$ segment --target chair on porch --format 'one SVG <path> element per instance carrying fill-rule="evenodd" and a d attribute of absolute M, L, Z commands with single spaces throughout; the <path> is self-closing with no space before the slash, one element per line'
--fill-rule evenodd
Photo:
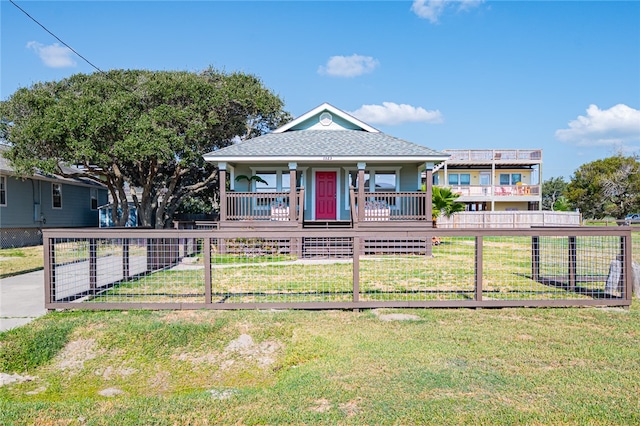
<path fill-rule="evenodd" d="M 365 201 L 364 210 L 364 221 L 386 221 L 390 220 L 390 209 L 386 201 L 376 200 L 370 201 Z"/>
<path fill-rule="evenodd" d="M 289 214 L 289 206 L 281 202 L 272 202 L 270 208 L 270 220 L 275 221 L 287 221 L 290 219 Z"/>

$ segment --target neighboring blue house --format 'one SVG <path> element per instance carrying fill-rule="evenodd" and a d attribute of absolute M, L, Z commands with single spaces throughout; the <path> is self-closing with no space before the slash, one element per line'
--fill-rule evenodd
<path fill-rule="evenodd" d="M 42 244 L 41 228 L 80 227 L 98 227 L 98 207 L 108 202 L 108 193 L 105 186 L 85 178 L 65 178 L 60 176 L 38 173 L 26 178 L 16 176 L 12 167 L 3 155 L 10 147 L 0 144 L 0 248 L 6 248 Z M 76 169 L 69 168 L 70 173 Z"/>

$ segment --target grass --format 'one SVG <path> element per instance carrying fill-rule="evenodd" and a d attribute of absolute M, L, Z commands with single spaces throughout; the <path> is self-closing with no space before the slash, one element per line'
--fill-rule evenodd
<path fill-rule="evenodd" d="M 631 310 L 586 308 L 578 309 L 389 310 L 369 311 L 207 311 L 57 312 L 0 335 L 0 372 L 30 376 L 32 380 L 0 386 L 0 424 L 172 425 L 177 424 L 415 424 L 640 424 L 638 397 L 640 370 L 637 343 L 640 332 L 640 310 L 634 306 Z M 385 321 L 384 314 L 411 314 L 413 321 Z M 99 395 L 108 388 L 124 392 L 112 397 Z"/>
<path fill-rule="evenodd" d="M 0 278 L 4 278 L 20 274 L 43 269 L 44 265 L 43 254 L 43 246 L 38 246 L 7 249 L 0 249 Z"/>

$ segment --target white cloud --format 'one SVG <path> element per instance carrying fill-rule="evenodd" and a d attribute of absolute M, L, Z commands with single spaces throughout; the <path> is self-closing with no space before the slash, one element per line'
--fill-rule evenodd
<path fill-rule="evenodd" d="M 76 67 L 76 62 L 72 59 L 73 52 L 68 48 L 55 43 L 51 45 L 44 45 L 35 41 L 31 41 L 27 43 L 26 47 L 35 51 L 46 66 L 53 68 Z"/>
<path fill-rule="evenodd" d="M 421 107 L 416 107 L 406 104 L 398 104 L 391 102 L 383 102 L 382 105 L 364 105 L 357 110 L 349 113 L 353 116 L 369 124 L 394 125 L 410 122 L 440 123 L 444 120 L 439 110 L 429 111 Z"/>
<path fill-rule="evenodd" d="M 457 9 L 457 11 L 465 11 L 477 7 L 485 1 L 483 0 L 414 0 L 411 9 L 414 13 L 420 17 L 428 20 L 432 23 L 437 23 L 440 17 L 446 9 L 453 8 Z"/>
<path fill-rule="evenodd" d="M 623 104 L 616 105 L 606 110 L 602 110 L 593 104 L 588 107 L 586 116 L 579 116 L 574 120 L 568 123 L 569 129 L 560 129 L 555 132 L 556 138 L 561 141 L 571 143 L 580 146 L 623 146 L 632 143 L 640 142 L 640 111 Z"/>
<path fill-rule="evenodd" d="M 339 77 L 353 77 L 372 72 L 379 65 L 379 61 L 372 57 L 354 54 L 350 56 L 334 56 L 330 57 L 325 66 L 320 66 L 318 69 L 318 73 Z"/>

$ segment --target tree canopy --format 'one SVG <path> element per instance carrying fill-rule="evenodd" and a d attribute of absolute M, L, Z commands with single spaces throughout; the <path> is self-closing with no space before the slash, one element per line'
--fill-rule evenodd
<path fill-rule="evenodd" d="M 563 210 L 566 206 L 566 199 L 563 200 L 568 184 L 563 177 L 553 177 L 543 182 L 542 187 L 542 210 Z"/>
<path fill-rule="evenodd" d="M 624 218 L 627 214 L 640 211 L 640 163 L 637 156 L 624 156 L 620 154 L 614 156 L 584 164 L 575 172 L 567 186 L 566 197 L 571 206 L 580 210 L 586 219 L 599 219 L 609 216 L 618 219 Z"/>
<path fill-rule="evenodd" d="M 142 225 L 161 228 L 169 225 L 173 214 L 183 201 L 211 191 L 218 186 L 216 168 L 203 160 L 202 154 L 228 146 L 234 142 L 263 134 L 289 120 L 289 114 L 283 111 L 283 101 L 264 86 L 257 77 L 241 73 L 224 73 L 210 68 L 202 72 L 127 70 L 114 70 L 107 73 L 77 74 L 57 82 L 38 83 L 28 88 L 21 88 L 0 105 L 3 135 L 12 147 L 6 155 L 18 173 L 28 175 L 37 170 L 64 175 L 61 165 L 79 165 L 86 177 L 104 183 L 108 188 L 114 203 L 113 214 L 122 208 L 122 216 L 113 218 L 115 223 L 122 224 L 128 216 L 127 189 L 140 188 L 131 192 Z"/>

